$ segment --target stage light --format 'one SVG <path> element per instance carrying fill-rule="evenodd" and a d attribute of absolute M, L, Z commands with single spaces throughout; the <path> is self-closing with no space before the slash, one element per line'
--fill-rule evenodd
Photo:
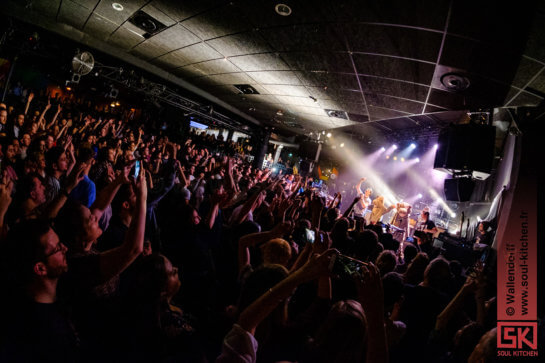
<path fill-rule="evenodd" d="M 424 196 L 420 193 L 418 195 L 419 200 L 420 199 Z"/>
<path fill-rule="evenodd" d="M 478 222 L 481 222 L 482 220 L 480 216 L 478 216 L 476 217 Z"/>
<path fill-rule="evenodd" d="M 397 160 L 397 156 L 395 156 L 394 155 L 393 160 Z"/>
<path fill-rule="evenodd" d="M 279 170 L 275 167 L 273 167 L 272 170 L 272 172 L 276 172 Z"/>
<path fill-rule="evenodd" d="M 416 148 L 416 145 L 413 143 L 411 143 L 410 146 L 412 149 Z"/>
<path fill-rule="evenodd" d="M 456 217 L 456 213 L 451 213 L 451 217 L 453 218 Z"/>
<path fill-rule="evenodd" d="M 436 143 L 435 145 L 434 145 L 435 150 L 436 149 L 440 146 Z"/>
<path fill-rule="evenodd" d="M 403 158 L 399 159 L 403 162 L 405 161 L 405 158 L 401 157 Z"/>
<path fill-rule="evenodd" d="M 393 144 L 395 145 L 392 145 L 392 147 L 394 150 L 398 148 L 397 145 Z"/>
<path fill-rule="evenodd" d="M 323 132 L 321 133 L 325 135 L 327 133 L 325 131 L 321 131 Z"/>
<path fill-rule="evenodd" d="M 329 138 L 333 135 L 331 133 L 327 133 L 326 137 L 327 136 Z"/>
<path fill-rule="evenodd" d="M 420 162 L 420 158 L 416 158 L 415 160 L 418 164 Z"/>
<path fill-rule="evenodd" d="M 390 155 L 386 155 L 386 159 L 389 159 L 390 157 Z"/>
<path fill-rule="evenodd" d="M 382 152 L 386 151 L 386 148 L 385 147 L 381 147 L 380 151 Z"/>
<path fill-rule="evenodd" d="M 288 156 L 291 157 L 294 155 L 291 153 L 290 152 Z"/>
<path fill-rule="evenodd" d="M 344 147 L 344 143 L 341 143 L 340 146 L 341 148 Z"/>

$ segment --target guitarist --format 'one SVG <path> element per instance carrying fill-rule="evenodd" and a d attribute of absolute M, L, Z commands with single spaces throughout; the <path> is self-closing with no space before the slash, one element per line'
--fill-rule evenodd
<path fill-rule="evenodd" d="M 424 209 L 421 213 L 421 217 L 419 222 L 417 223 L 414 235 L 417 239 L 421 250 L 426 253 L 430 254 L 432 250 L 433 235 L 438 231 L 433 221 L 429 219 L 429 211 L 424 211 Z"/>

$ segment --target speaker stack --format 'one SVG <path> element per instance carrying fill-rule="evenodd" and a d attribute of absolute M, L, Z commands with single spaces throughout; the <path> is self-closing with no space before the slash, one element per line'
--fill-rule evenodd
<path fill-rule="evenodd" d="M 442 130 L 439 135 L 438 142 L 438 148 L 435 156 L 434 169 L 448 173 L 454 176 L 454 179 L 445 179 L 445 195 L 447 200 L 456 201 L 468 201 L 471 196 L 474 185 L 474 179 L 484 180 L 490 176 L 494 159 L 495 127 L 490 125 L 468 124 L 452 125 Z M 459 175 L 466 175 L 460 179 Z"/>

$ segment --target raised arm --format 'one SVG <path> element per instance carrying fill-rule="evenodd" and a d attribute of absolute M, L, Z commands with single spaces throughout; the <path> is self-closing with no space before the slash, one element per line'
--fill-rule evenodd
<path fill-rule="evenodd" d="M 387 363 L 389 360 L 386 333 L 384 323 L 384 295 L 380 273 L 377 267 L 371 263 L 367 267 L 363 267 L 362 275 L 355 276 L 356 285 L 358 290 L 359 300 L 364 310 L 368 325 L 368 338 L 366 358 L 366 363 Z"/>
<path fill-rule="evenodd" d="M 238 245 L 238 249 L 239 273 L 245 266 L 250 265 L 250 252 L 249 247 L 259 245 L 268 241 L 272 239 L 281 237 L 288 231 L 292 228 L 291 223 L 287 222 L 283 222 L 274 227 L 271 231 L 262 232 L 249 234 L 240 238 Z"/>
<path fill-rule="evenodd" d="M 51 105 L 50 100 L 48 97 L 48 102 L 41 114 L 39 118 L 38 123 L 39 127 L 43 130 L 45 130 L 45 116 L 46 112 L 50 109 Z"/>
<path fill-rule="evenodd" d="M 66 202 L 70 193 L 78 184 L 83 179 L 84 175 L 85 164 L 81 164 L 76 169 L 75 167 L 65 180 L 64 186 L 62 187 L 60 192 L 47 207 L 43 214 L 44 218 L 51 219 L 55 218 L 60 210 Z"/>
<path fill-rule="evenodd" d="M 113 181 L 96 194 L 97 196 L 95 201 L 90 208 L 91 212 L 100 219 L 105 210 L 111 203 L 120 187 L 124 183 L 130 183 L 129 176 L 132 164 L 128 164 L 130 165 L 125 165 L 114 181 Z"/>
<path fill-rule="evenodd" d="M 363 193 L 361 187 L 362 183 L 367 179 L 364 177 L 362 177 L 359 181 L 357 185 L 356 186 L 356 192 L 359 193 Z"/>
<path fill-rule="evenodd" d="M 27 102 L 25 108 L 24 114 L 27 115 L 28 113 L 29 108 L 30 104 L 34 97 L 34 93 L 31 92 L 28 97 Z"/>
<path fill-rule="evenodd" d="M 107 251 L 100 254 L 100 258 L 99 263 L 102 280 L 106 281 L 122 272 L 142 253 L 143 249 L 145 227 L 147 190 L 146 177 L 146 171 L 142 169 L 135 184 L 136 196 L 136 204 L 129 227 L 122 245 Z"/>
<path fill-rule="evenodd" d="M 344 213 L 343 216 L 345 218 L 347 218 L 350 214 L 353 208 L 360 199 L 361 201 L 361 197 L 356 197 L 351 204 Z"/>
<path fill-rule="evenodd" d="M 54 116 L 51 122 L 44 128 L 49 129 L 55 124 L 55 123 L 58 117 L 58 116 L 62 110 L 62 106 L 59 104 L 58 103 L 57 111 Z"/>
<path fill-rule="evenodd" d="M 253 335 L 257 327 L 278 305 L 281 302 L 292 294 L 294 289 L 301 284 L 315 279 L 328 274 L 328 268 L 331 257 L 337 252 L 334 250 L 328 250 L 321 255 L 312 257 L 303 267 L 291 274 L 268 291 L 255 301 L 242 312 L 239 318 L 238 325 L 245 330 Z"/>

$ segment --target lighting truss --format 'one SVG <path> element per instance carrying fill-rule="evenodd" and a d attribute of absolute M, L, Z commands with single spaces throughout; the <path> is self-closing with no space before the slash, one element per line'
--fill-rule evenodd
<path fill-rule="evenodd" d="M 126 72 L 121 67 L 113 67 L 98 65 L 99 70 L 98 76 L 109 81 L 120 84 L 131 90 L 148 96 L 155 100 L 160 101 L 183 110 L 188 114 L 193 115 L 228 128 L 247 133 L 248 127 L 217 111 L 210 105 L 204 105 L 180 95 L 163 84 L 150 81 L 141 76 L 137 75 L 134 71 Z"/>

